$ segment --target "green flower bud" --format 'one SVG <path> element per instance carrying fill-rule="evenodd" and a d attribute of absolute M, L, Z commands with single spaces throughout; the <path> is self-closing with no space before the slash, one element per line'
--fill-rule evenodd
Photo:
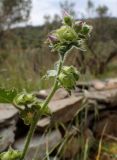
<path fill-rule="evenodd" d="M 54 31 L 52 35 L 49 38 L 48 42 L 50 47 L 52 51 L 57 52 L 64 57 L 73 46 L 74 48 L 74 46 L 81 50 L 85 50 L 83 46 L 84 46 L 84 43 L 88 36 L 89 36 L 92 29 L 92 27 L 83 22 L 79 21 L 75 21 L 69 14 L 65 12 L 64 18 L 63 19 L 63 23 L 64 25 L 58 29 Z"/>
<path fill-rule="evenodd" d="M 63 73 L 62 72 L 59 76 L 59 80 L 61 84 L 65 89 L 69 90 L 74 89 L 76 83 L 74 78 L 72 74 L 70 75 L 71 74 L 67 75 L 66 75 Z"/>
<path fill-rule="evenodd" d="M 33 103 L 35 100 L 35 96 L 32 94 L 23 92 L 23 93 L 18 94 L 15 98 L 14 101 L 15 104 L 18 105 L 27 105 Z"/>
<path fill-rule="evenodd" d="M 77 69 L 75 67 L 71 66 L 64 66 L 63 68 L 63 72 L 66 74 L 73 74 L 74 77 L 76 81 L 79 79 L 79 73 Z"/>
<path fill-rule="evenodd" d="M 91 30 L 92 30 L 92 26 L 90 26 L 85 23 L 84 22 L 81 33 L 84 35 L 86 35 L 90 34 Z"/>
<path fill-rule="evenodd" d="M 58 40 L 56 36 L 54 35 L 50 35 L 49 34 L 48 39 L 50 42 L 50 43 L 55 44 L 59 41 Z"/>
<path fill-rule="evenodd" d="M 73 18 L 65 11 L 64 13 L 63 22 L 65 25 L 72 26 L 73 22 Z"/>
<path fill-rule="evenodd" d="M 56 31 L 58 38 L 61 42 L 67 41 L 69 41 L 67 42 L 72 41 L 76 39 L 76 36 L 73 29 L 65 26 L 62 26 L 60 29 L 56 30 Z"/>
<path fill-rule="evenodd" d="M 72 26 L 72 18 L 69 16 L 65 16 L 64 19 L 64 24 L 69 25 L 67 26 Z"/>
<path fill-rule="evenodd" d="M 75 88 L 76 82 L 79 78 L 79 73 L 76 68 L 72 66 L 68 67 L 69 66 L 64 66 L 61 73 L 60 74 L 58 78 L 58 79 L 60 82 L 60 83 L 65 89 L 70 90 Z"/>
<path fill-rule="evenodd" d="M 0 160 L 20 160 L 22 153 L 20 151 L 14 150 L 10 148 L 7 152 L 4 152 L 0 154 Z"/>
<path fill-rule="evenodd" d="M 83 22 L 81 21 L 76 21 L 74 25 L 74 30 L 75 28 L 76 33 L 78 33 L 82 30 Z"/>

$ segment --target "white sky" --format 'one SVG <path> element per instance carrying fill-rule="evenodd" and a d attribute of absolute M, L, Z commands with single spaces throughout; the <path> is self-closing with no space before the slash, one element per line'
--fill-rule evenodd
<path fill-rule="evenodd" d="M 59 3 L 64 1 L 62 0 L 32 0 L 32 9 L 30 17 L 29 24 L 34 25 L 39 25 L 43 24 L 44 20 L 44 18 L 43 20 L 44 15 L 50 15 L 52 18 L 54 14 L 59 14 L 60 16 L 60 8 Z M 117 0 L 92 0 L 92 3 L 93 1 L 95 7 L 97 7 L 99 5 L 104 5 L 108 6 L 109 10 L 109 14 L 112 16 L 113 16 L 117 17 Z M 70 2 L 75 2 L 76 5 L 75 8 L 76 13 L 80 14 L 79 13 L 79 12 L 83 14 L 85 17 L 86 15 L 86 10 L 87 0 L 67 0 Z"/>

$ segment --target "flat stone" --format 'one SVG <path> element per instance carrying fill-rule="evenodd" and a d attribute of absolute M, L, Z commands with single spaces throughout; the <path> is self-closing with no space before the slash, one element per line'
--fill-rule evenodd
<path fill-rule="evenodd" d="M 54 95 L 52 99 L 52 100 L 56 100 L 63 99 L 69 96 L 69 93 L 63 88 L 61 88 L 57 90 Z M 47 90 L 42 90 L 38 92 L 40 93 L 36 93 L 36 96 L 39 98 L 45 99 L 48 95 L 51 90 L 49 89 Z"/>
<path fill-rule="evenodd" d="M 6 128 L 1 128 L 0 131 L 0 152 L 1 152 L 5 151 L 8 147 L 12 145 L 14 142 L 15 135 L 14 132 L 16 128 L 15 125 L 15 121 L 14 120 L 12 121 L 11 122 L 12 125 L 10 126 L 4 127 Z"/>
<path fill-rule="evenodd" d="M 112 78 L 114 79 L 109 79 L 106 81 L 105 88 L 108 89 L 113 89 L 117 88 L 117 78 Z"/>
<path fill-rule="evenodd" d="M 105 89 L 105 83 L 99 80 L 96 80 L 92 82 L 93 86 L 96 90 L 101 90 Z"/>
<path fill-rule="evenodd" d="M 14 107 L 12 106 L 14 105 L 6 104 L 0 104 L 0 127 L 2 124 L 2 127 L 5 123 L 9 123 L 10 121 L 10 120 L 14 119 L 14 116 L 15 118 L 18 113 L 18 110 Z"/>
<path fill-rule="evenodd" d="M 34 135 L 34 137 L 33 137 L 30 145 L 29 148 L 27 155 L 25 160 L 32 160 L 33 158 L 38 159 L 40 158 L 41 159 L 45 157 L 46 156 L 47 148 L 49 153 L 51 150 L 52 149 L 55 147 L 56 147 L 57 143 L 58 145 L 61 139 L 61 135 L 59 131 L 57 130 L 56 130 L 45 136 Z M 21 139 L 17 140 L 15 144 L 14 143 L 14 148 L 22 151 L 23 149 L 25 138 L 19 138 Z"/>
<path fill-rule="evenodd" d="M 80 97 L 71 96 L 71 97 L 59 100 L 53 101 L 52 100 L 49 104 L 49 107 L 52 112 L 52 116 L 51 118 L 49 117 L 43 118 L 43 119 L 38 121 L 37 127 L 40 129 L 42 129 L 46 127 L 50 124 L 52 124 L 52 125 L 58 122 L 60 122 L 64 123 L 69 121 L 74 117 L 78 110 L 81 106 L 81 104 L 83 99 L 84 98 L 80 96 Z"/>
<path fill-rule="evenodd" d="M 101 80 L 95 79 L 97 80 L 89 81 L 77 82 L 77 87 L 81 89 L 92 90 L 93 89 L 94 90 L 98 90 L 96 91 L 101 90 L 115 89 L 116 88 L 117 90 L 117 78 L 113 78 L 111 79 L 107 79 L 103 81 Z"/>
<path fill-rule="evenodd" d="M 47 126 L 49 126 L 49 125 L 51 122 L 51 118 L 50 117 L 46 117 L 38 121 L 37 125 L 37 129 L 40 131 L 44 131 Z"/>
<path fill-rule="evenodd" d="M 78 80 L 76 87 L 80 89 L 84 89 L 89 90 L 92 86 L 93 88 L 93 84 L 92 81 L 81 81 L 79 82 Z"/>
<path fill-rule="evenodd" d="M 93 127 L 93 132 L 94 132 L 96 137 L 101 137 L 102 134 L 105 127 L 105 129 L 104 136 L 107 137 L 108 137 L 108 135 L 112 136 L 117 138 L 117 113 L 114 113 L 108 112 L 104 114 L 103 114 L 102 118 L 100 114 L 100 118 L 101 117 L 99 121 L 98 119 L 97 123 L 96 121 Z"/>
<path fill-rule="evenodd" d="M 52 99 L 53 100 L 58 100 L 63 99 L 69 97 L 69 93 L 63 88 L 61 88 L 57 90 L 54 95 Z"/>
<path fill-rule="evenodd" d="M 109 90 L 97 91 L 86 91 L 84 94 L 87 99 L 95 100 L 100 103 L 105 104 L 109 104 L 109 106 L 114 107 L 116 107 L 117 103 L 117 89 L 113 89 Z"/>
<path fill-rule="evenodd" d="M 81 106 L 81 105 L 83 98 L 84 97 L 79 97 L 71 96 L 71 97 L 64 99 L 55 101 L 51 101 L 49 104 L 50 110 L 51 110 L 53 114 L 52 119 L 55 121 L 59 121 L 64 120 L 61 122 L 66 122 L 72 119 L 73 116 L 75 116 L 75 114 Z"/>

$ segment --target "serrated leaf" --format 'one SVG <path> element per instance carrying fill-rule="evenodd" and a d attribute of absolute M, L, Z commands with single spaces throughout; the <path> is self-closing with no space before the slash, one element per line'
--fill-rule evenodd
<path fill-rule="evenodd" d="M 17 94 L 17 91 L 15 89 L 9 90 L 2 88 L 0 88 L 0 103 L 12 103 L 13 101 L 13 100 Z"/>

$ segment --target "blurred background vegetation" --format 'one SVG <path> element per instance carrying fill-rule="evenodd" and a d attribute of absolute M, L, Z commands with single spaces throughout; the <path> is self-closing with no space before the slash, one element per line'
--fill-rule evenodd
<path fill-rule="evenodd" d="M 60 17 L 56 13 L 52 21 L 49 15 L 44 16 L 45 23 L 41 26 L 37 26 L 25 25 L 29 18 L 32 5 L 31 0 L 1 0 L 0 3 L 0 87 L 12 88 L 14 87 L 20 90 L 24 88 L 28 90 L 36 90 L 49 87 L 52 82 L 48 82 L 40 78 L 45 74 L 46 70 L 53 67 L 53 62 L 55 62 L 57 58 L 56 53 L 52 54 L 49 49 L 46 43 L 44 43 L 49 32 L 57 28 L 61 23 Z M 86 21 L 93 26 L 93 30 L 92 35 L 90 39 L 87 43 L 87 51 L 83 53 L 74 49 L 71 51 L 73 52 L 70 56 L 66 61 L 67 64 L 71 63 L 76 66 L 81 73 L 82 73 L 81 80 L 89 80 L 95 78 L 101 78 L 101 79 L 113 77 L 117 76 L 117 18 L 110 16 L 109 12 L 109 8 L 105 5 L 101 5 L 95 8 L 93 1 L 88 0 L 86 10 L 87 14 L 87 18 L 83 17 L 79 20 Z M 64 9 L 70 13 L 77 18 L 77 14 L 74 9 L 75 3 L 69 2 L 71 1 L 64 0 L 60 5 L 61 16 Z M 97 15 L 93 18 L 92 14 Z"/>

